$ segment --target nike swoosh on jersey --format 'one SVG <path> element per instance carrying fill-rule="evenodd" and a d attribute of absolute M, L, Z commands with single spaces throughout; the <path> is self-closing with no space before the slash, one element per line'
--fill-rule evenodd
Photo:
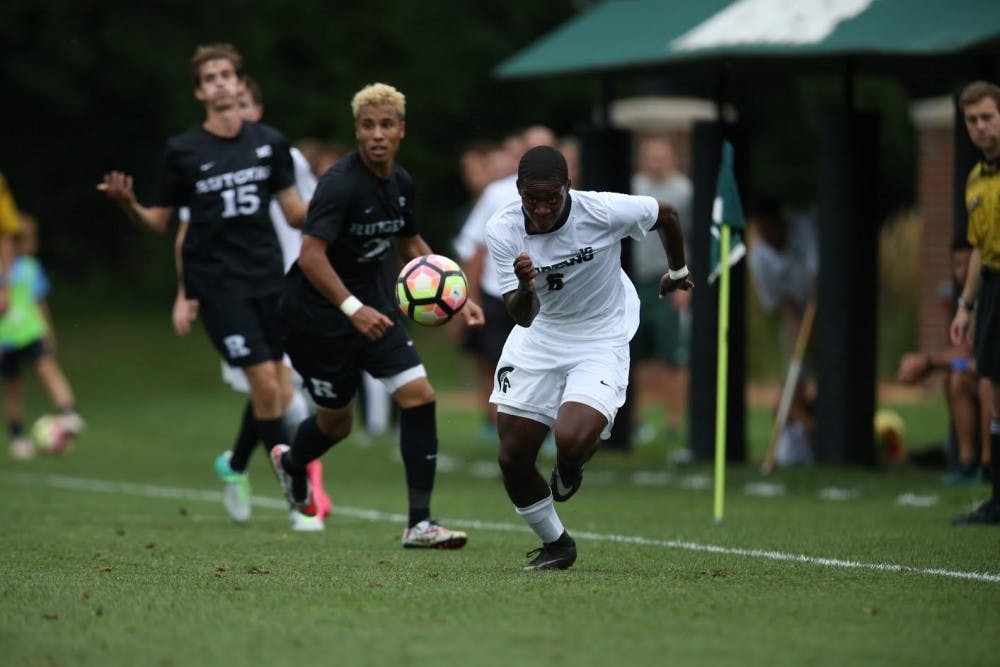
<path fill-rule="evenodd" d="M 199 167 L 201 171 L 207 171 L 211 169 L 214 165 L 214 162 L 208 162 L 200 165 L 200 167 Z"/>

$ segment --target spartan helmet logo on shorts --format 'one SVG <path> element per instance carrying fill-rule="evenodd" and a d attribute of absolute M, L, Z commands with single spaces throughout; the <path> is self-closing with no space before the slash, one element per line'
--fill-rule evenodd
<path fill-rule="evenodd" d="M 497 382 L 499 390 L 503 393 L 506 393 L 510 386 L 509 374 L 514 370 L 514 366 L 506 366 L 498 369 L 497 374 Z"/>

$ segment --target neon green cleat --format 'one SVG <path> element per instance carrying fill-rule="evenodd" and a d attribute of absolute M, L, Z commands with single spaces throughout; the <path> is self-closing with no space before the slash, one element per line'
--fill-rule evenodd
<path fill-rule="evenodd" d="M 225 486 L 224 493 L 224 505 L 231 519 L 239 524 L 249 521 L 251 514 L 251 495 L 248 473 L 238 473 L 232 470 L 229 463 L 231 454 L 228 450 L 215 459 L 215 471 Z"/>

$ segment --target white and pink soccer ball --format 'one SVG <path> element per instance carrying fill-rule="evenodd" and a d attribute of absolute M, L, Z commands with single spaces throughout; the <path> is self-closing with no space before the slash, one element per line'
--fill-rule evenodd
<path fill-rule="evenodd" d="M 73 441 L 75 433 L 67 428 L 60 416 L 49 414 L 40 416 L 33 424 L 29 433 L 37 453 L 53 455 L 62 453 L 69 449 Z"/>
<path fill-rule="evenodd" d="M 429 254 L 412 259 L 402 270 L 397 280 L 396 291 L 397 302 L 401 311 L 413 321 L 425 326 L 440 326 L 448 321 L 462 309 L 468 298 L 468 284 L 465 276 L 458 264 L 446 256 Z"/>

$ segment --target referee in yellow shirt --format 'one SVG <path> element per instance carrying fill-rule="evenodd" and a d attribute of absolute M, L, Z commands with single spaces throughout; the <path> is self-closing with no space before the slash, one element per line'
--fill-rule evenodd
<path fill-rule="evenodd" d="M 983 157 L 972 169 L 967 180 L 965 198 L 968 217 L 967 236 L 973 247 L 968 274 L 950 330 L 951 342 L 958 344 L 973 334 L 978 375 L 990 379 L 993 391 L 990 433 L 992 496 L 972 512 L 955 518 L 952 522 L 957 525 L 985 524 L 1000 525 L 1000 475 L 998 469 L 1000 458 L 1000 86 L 984 81 L 976 81 L 965 87 L 960 95 L 959 104 L 971 141 L 982 151 Z M 975 329 L 970 328 L 972 312 L 976 313 Z"/>

